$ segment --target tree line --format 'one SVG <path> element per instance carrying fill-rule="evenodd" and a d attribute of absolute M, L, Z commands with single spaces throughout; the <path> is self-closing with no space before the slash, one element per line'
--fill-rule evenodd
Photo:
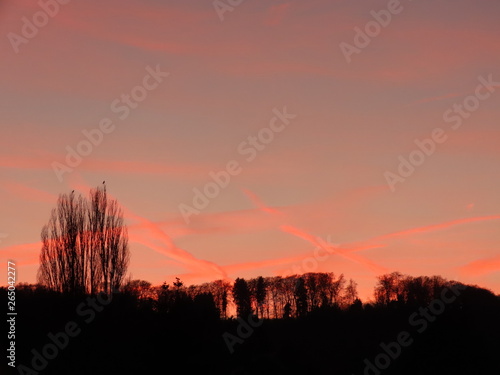
<path fill-rule="evenodd" d="M 42 350 L 52 345 L 51 334 L 63 331 L 68 323 L 77 323 L 81 330 L 49 365 L 50 374 L 119 374 L 153 372 L 164 366 L 167 372 L 173 362 L 185 364 L 187 371 L 220 374 L 312 373 L 367 374 L 366 360 L 378 366 L 382 348 L 395 342 L 404 329 L 416 339 L 411 347 L 403 349 L 396 361 L 392 351 L 391 366 L 383 374 L 463 373 L 485 374 L 498 373 L 500 297 L 485 289 L 434 276 L 411 276 L 396 272 L 381 275 L 377 278 L 372 301 L 363 303 L 358 297 L 356 282 L 339 273 L 325 272 L 306 273 L 301 275 L 242 278 L 223 280 L 188 286 L 180 279 L 154 286 L 146 280 L 132 280 L 126 276 L 129 259 L 127 233 L 122 211 L 115 200 L 109 199 L 104 183 L 84 198 L 73 192 L 60 196 L 47 224 L 42 230 L 42 246 L 37 284 L 19 283 L 16 287 L 16 307 L 24 316 L 16 332 L 17 363 L 36 365 L 42 356 L 53 358 L 53 353 Z M 257 317 L 267 320 L 257 329 L 245 332 L 243 322 L 255 322 Z M 238 335 L 238 347 L 234 353 L 229 350 L 225 336 Z M 0 288 L 0 296 L 7 299 L 7 288 Z M 442 296 L 451 297 L 443 310 Z M 377 375 L 378 368 L 370 367 L 367 373 Z M 448 289 L 461 291 L 454 297 Z M 428 329 L 420 333 L 424 323 Z M 35 357 L 34 349 L 42 353 Z M 410 320 L 418 312 L 417 320 Z"/>
<path fill-rule="evenodd" d="M 49 290 L 71 295 L 94 295 L 100 292 L 109 293 L 120 290 L 135 300 L 138 307 L 162 313 L 174 312 L 196 305 L 201 309 L 224 319 L 232 315 L 243 316 L 253 315 L 265 319 L 298 318 L 321 309 L 343 309 L 362 305 L 358 297 L 357 284 L 353 279 L 347 280 L 343 274 L 336 275 L 332 272 L 318 272 L 299 275 L 249 278 L 238 278 L 231 284 L 227 279 L 186 287 L 179 278 L 170 285 L 165 282 L 157 287 L 144 280 L 125 280 L 130 257 L 127 229 L 124 224 L 123 211 L 116 200 L 108 198 L 105 182 L 100 186 L 92 189 L 87 197 L 72 193 L 60 195 L 47 223 L 41 230 L 42 245 L 38 275 L 38 284 Z M 413 277 L 395 272 L 379 276 L 374 292 L 375 303 L 379 305 L 404 304 L 426 304 L 437 297 L 441 291 L 452 283 L 438 276 L 430 277 Z"/>
<path fill-rule="evenodd" d="M 211 306 L 216 315 L 223 319 L 234 315 L 245 318 L 251 315 L 264 319 L 276 319 L 299 318 L 318 311 L 357 309 L 363 308 L 363 302 L 358 298 L 357 283 L 351 279 L 347 281 L 342 273 L 337 276 L 331 272 L 323 273 L 308 273 L 301 275 L 264 277 L 260 276 L 248 279 L 238 278 L 232 283 L 222 280 L 196 285 L 186 286 L 178 279 L 170 285 L 166 283 L 160 286 L 152 286 L 149 282 L 142 280 L 129 280 L 124 286 L 123 291 L 133 297 L 138 308 L 159 312 L 170 312 L 182 305 L 204 300 L 207 306 Z M 456 281 L 450 281 L 440 276 L 420 276 L 416 277 L 395 272 L 378 276 L 374 291 L 374 301 L 365 305 L 382 307 L 401 306 L 425 306 L 435 299 L 439 299 L 444 289 L 463 284 Z"/>
<path fill-rule="evenodd" d="M 130 280 L 124 286 L 123 291 L 135 297 L 139 306 L 146 307 L 159 312 L 167 312 L 172 310 L 180 303 L 194 302 L 198 298 L 206 298 L 216 309 L 220 318 L 227 318 L 231 315 L 243 316 L 254 315 L 260 318 L 273 319 L 299 317 L 321 308 L 350 306 L 358 300 L 357 285 L 352 279 L 347 282 L 343 274 L 337 275 L 331 273 L 308 273 L 301 275 L 265 277 L 261 276 L 249 279 L 237 278 L 233 283 L 223 280 L 219 280 L 198 285 L 185 286 L 178 278 L 170 285 L 165 282 L 159 286 L 153 286 L 145 280 Z"/>

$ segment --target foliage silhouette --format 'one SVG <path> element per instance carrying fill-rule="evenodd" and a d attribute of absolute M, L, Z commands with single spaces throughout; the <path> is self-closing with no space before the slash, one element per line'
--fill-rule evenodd
<path fill-rule="evenodd" d="M 169 372 L 176 366 L 188 373 L 221 374 L 302 374 L 306 373 L 358 375 L 425 374 L 486 374 L 499 373 L 500 331 L 500 297 L 485 289 L 436 276 L 411 276 L 394 272 L 378 276 L 373 295 L 373 303 L 359 300 L 355 281 L 346 282 L 344 275 L 331 273 L 310 273 L 280 277 L 237 278 L 233 284 L 224 279 L 187 287 L 181 279 L 155 286 L 144 280 L 128 280 L 114 296 L 111 303 L 98 312 L 91 323 L 86 324 L 78 314 L 78 307 L 87 296 L 77 300 L 63 292 L 52 290 L 42 285 L 19 284 L 17 290 L 18 311 L 23 311 L 23 323 L 16 332 L 18 363 L 31 364 L 33 348 L 40 350 L 47 341 L 47 333 L 60 331 L 68 321 L 78 322 L 82 331 L 48 366 L 44 374 L 132 374 L 162 371 Z M 394 341 L 402 332 L 408 332 L 413 341 L 383 370 L 366 369 L 366 361 L 373 361 L 383 350 L 383 346 Z M 242 332 L 242 323 L 253 313 L 264 319 L 264 323 L 247 335 L 239 336 L 241 341 L 231 355 L 222 337 L 228 332 L 235 336 Z M 455 289 L 460 291 L 439 314 L 432 314 L 425 324 L 413 325 L 411 317 L 424 311 L 429 314 L 446 292 Z M 0 297 L 6 297 L 7 289 L 1 288 Z"/>
<path fill-rule="evenodd" d="M 42 248 L 40 254 L 40 266 L 38 272 L 38 282 L 51 290 L 73 294 L 95 294 L 102 291 L 109 294 L 113 290 L 119 289 L 125 277 L 129 261 L 128 237 L 127 230 L 123 222 L 123 213 L 116 200 L 112 200 L 107 197 L 106 186 L 104 185 L 91 190 L 88 199 L 78 195 L 73 191 L 69 194 L 61 194 L 58 199 L 56 208 L 52 210 L 49 222 L 41 230 Z"/>

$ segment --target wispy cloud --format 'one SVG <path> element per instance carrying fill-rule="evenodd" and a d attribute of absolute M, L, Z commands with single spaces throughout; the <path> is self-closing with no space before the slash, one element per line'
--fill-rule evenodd
<path fill-rule="evenodd" d="M 386 268 L 378 265 L 371 261 L 361 256 L 351 254 L 347 251 L 336 247 L 329 246 L 323 241 L 321 241 L 316 237 L 304 231 L 299 229 L 292 225 L 286 224 L 281 224 L 278 228 L 282 231 L 293 235 L 309 242 L 313 245 L 321 248 L 325 248 L 329 253 L 333 253 L 355 262 L 365 267 L 378 274 L 386 271 Z M 264 212 L 276 215 L 281 215 L 280 211 L 268 207 L 253 193 L 248 190 L 244 190 L 245 194 L 250 197 L 253 202 Z M 376 247 L 380 247 L 383 245 L 376 245 Z"/>
<path fill-rule="evenodd" d="M 185 250 L 178 247 L 170 237 L 162 230 L 158 224 L 153 222 L 146 218 L 136 214 L 121 202 L 120 204 L 124 213 L 124 217 L 136 223 L 134 230 L 131 234 L 131 239 L 148 247 L 155 251 L 176 261 L 183 266 L 196 272 L 201 269 L 208 273 L 213 275 L 214 279 L 223 278 L 228 278 L 227 273 L 219 266 L 213 262 L 197 258 L 192 254 Z M 82 191 L 85 195 L 91 188 L 80 178 L 77 183 L 75 179 L 72 186 L 77 190 Z M 110 198 L 114 197 L 108 193 Z M 137 230 L 144 229 L 144 231 Z"/>
<path fill-rule="evenodd" d="M 479 276 L 489 274 L 495 272 L 500 272 L 500 255 L 496 256 L 478 260 L 469 263 L 459 268 L 459 271 L 463 274 L 467 276 Z"/>

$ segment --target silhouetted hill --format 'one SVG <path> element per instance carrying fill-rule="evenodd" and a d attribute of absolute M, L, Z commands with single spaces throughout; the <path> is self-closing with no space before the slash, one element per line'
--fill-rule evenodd
<path fill-rule="evenodd" d="M 33 369 L 33 348 L 38 353 L 37 366 L 43 367 L 44 361 L 40 356 L 51 357 L 40 374 L 121 374 L 170 373 L 179 365 L 183 373 L 224 374 L 410 374 L 494 374 L 500 371 L 498 356 L 500 352 L 500 298 L 487 290 L 441 279 L 434 279 L 432 299 L 420 306 L 409 290 L 414 279 L 402 275 L 397 280 L 404 282 L 396 295 L 382 298 L 375 304 L 364 305 L 358 300 L 347 306 L 323 304 L 299 316 L 293 312 L 279 319 L 261 319 L 254 315 L 223 319 L 211 294 L 203 292 L 193 298 L 179 285 L 178 289 L 162 288 L 171 291 L 168 306 L 160 308 L 156 301 L 129 291 L 114 294 L 109 302 L 102 296 L 67 296 L 31 286 L 19 286 L 17 291 L 16 362 Z M 304 301 L 310 301 L 308 286 L 304 283 L 304 289 L 295 290 L 297 300 L 305 292 Z M 55 353 L 47 346 L 55 341 L 49 337 L 56 337 L 60 346 Z M 415 283 L 422 285 L 433 278 L 422 278 Z M 75 337 L 68 337 L 68 323 Z M 25 369 L 20 374 L 36 374 Z M 6 290 L 2 289 L 1 294 L 4 299 Z"/>

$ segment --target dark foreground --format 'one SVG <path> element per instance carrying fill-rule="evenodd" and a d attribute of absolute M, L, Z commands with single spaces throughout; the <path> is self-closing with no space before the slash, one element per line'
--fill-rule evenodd
<path fill-rule="evenodd" d="M 199 308 L 181 309 L 164 314 L 137 305 L 129 296 L 116 294 L 108 305 L 104 301 L 61 297 L 53 294 L 18 294 L 16 325 L 16 366 L 25 365 L 14 370 L 7 365 L 8 360 L 4 354 L 0 374 L 69 374 L 73 375 L 174 373 L 176 368 L 187 374 L 366 374 L 427 374 L 500 374 L 500 298 L 484 290 L 468 287 L 452 302 L 436 302 L 431 306 L 420 306 L 395 302 L 385 306 L 354 305 L 344 311 L 336 308 L 319 309 L 302 318 L 258 321 L 252 320 L 242 325 L 241 320 L 220 320 L 217 315 Z M 6 301 L 5 290 L 1 298 Z"/>

